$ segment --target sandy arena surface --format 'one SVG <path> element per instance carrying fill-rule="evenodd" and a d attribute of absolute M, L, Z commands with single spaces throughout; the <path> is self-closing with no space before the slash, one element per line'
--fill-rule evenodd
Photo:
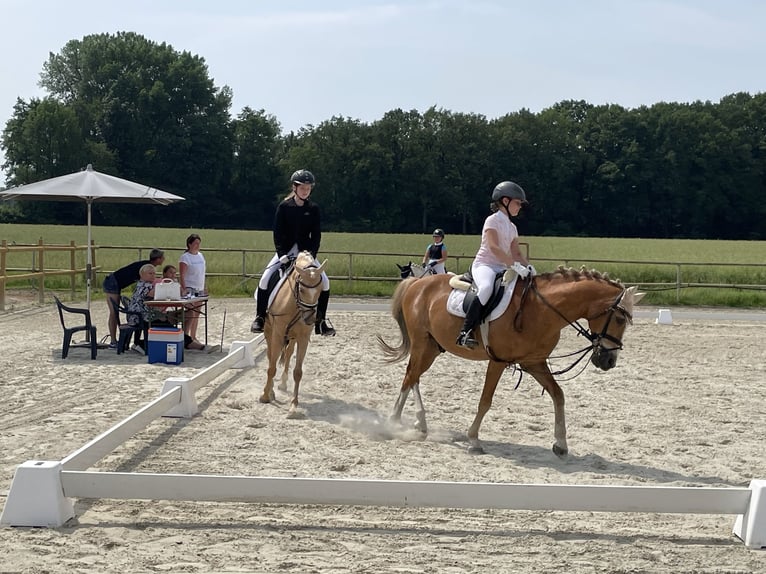
<path fill-rule="evenodd" d="M 406 364 L 386 365 L 380 359 L 375 334 L 398 343 L 398 331 L 387 311 L 344 311 L 334 299 L 330 316 L 340 334 L 334 338 L 314 338 L 308 353 L 300 398 L 305 419 L 287 420 L 288 396 L 278 391 L 275 405 L 257 402 L 265 380 L 265 365 L 225 374 L 199 392 L 200 413 L 191 420 L 160 418 L 94 467 L 101 470 L 265 476 L 542 483 L 746 487 L 752 478 L 766 478 L 762 441 L 765 424 L 766 321 L 674 320 L 673 325 L 659 325 L 645 315 L 629 328 L 618 367 L 604 374 L 589 366 L 578 378 L 562 383 L 566 396 L 570 456 L 562 461 L 553 454 L 552 403 L 532 378 L 504 375 L 481 431 L 487 455 L 469 455 L 464 437 L 479 398 L 485 364 L 443 355 L 423 378 L 421 388 L 431 431 L 426 441 L 412 440 L 412 433 L 393 430 L 385 422 L 397 395 Z M 1 573 L 86 572 L 359 572 L 364 573 L 579 572 L 766 572 L 766 551 L 749 550 L 731 533 L 734 516 L 404 508 L 77 499 L 74 519 L 61 528 L 0 528 Z M 188 352 L 182 366 L 148 364 L 145 357 L 103 350 L 93 362 L 85 349 L 75 349 L 65 361 L 60 358 L 62 333 L 53 304 L 0 313 L 0 387 L 5 398 L 0 405 L 0 504 L 4 506 L 16 467 L 27 460 L 60 460 L 158 396 L 165 377 L 192 374 L 224 356 Z M 224 353 L 234 340 L 250 340 L 252 300 L 212 300 L 210 306 L 210 343 L 220 343 L 225 309 Z M 101 337 L 106 331 L 106 303 L 96 300 L 93 308 Z M 567 330 L 559 349 L 576 349 L 583 343 Z M 414 419 L 411 401 L 404 410 L 403 423 L 409 427 Z"/>

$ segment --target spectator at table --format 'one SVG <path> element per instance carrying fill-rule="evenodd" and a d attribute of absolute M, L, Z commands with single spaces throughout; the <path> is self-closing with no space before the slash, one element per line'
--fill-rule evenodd
<path fill-rule="evenodd" d="M 156 274 L 155 266 L 150 263 L 146 263 L 140 268 L 139 275 L 139 279 L 127 307 L 128 312 L 127 319 L 128 324 L 135 326 L 140 326 L 150 321 L 150 311 L 144 302 L 148 299 L 153 299 L 154 295 L 154 285 Z M 146 341 L 139 338 L 131 348 L 133 350 L 146 355 Z M 139 334 L 142 330 L 143 329 L 139 329 Z"/>
<path fill-rule="evenodd" d="M 186 242 L 187 249 L 181 256 L 179 260 L 179 277 L 181 288 L 181 295 L 186 297 L 207 296 L 206 281 L 206 260 L 200 251 L 201 237 L 197 234 L 192 234 L 187 237 Z M 201 304 L 196 305 L 190 304 L 185 310 L 184 332 L 195 342 L 201 345 L 197 339 L 197 331 Z M 197 347 L 187 344 L 185 348 L 192 348 Z"/>
<path fill-rule="evenodd" d="M 103 289 L 106 294 L 109 314 L 108 322 L 109 336 L 110 337 L 109 348 L 116 348 L 117 344 L 117 331 L 118 319 L 114 305 L 115 303 L 119 305 L 120 301 L 121 291 L 132 285 L 138 281 L 140 270 L 144 265 L 149 264 L 156 266 L 160 265 L 165 261 L 164 252 L 159 249 L 152 249 L 147 260 L 139 260 L 114 271 L 106 276 L 103 282 Z"/>

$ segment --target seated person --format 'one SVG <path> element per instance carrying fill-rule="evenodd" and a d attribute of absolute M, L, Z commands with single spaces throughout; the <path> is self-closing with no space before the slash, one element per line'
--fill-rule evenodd
<path fill-rule="evenodd" d="M 142 266 L 139 271 L 139 280 L 136 284 L 133 294 L 126 309 L 130 312 L 127 317 L 127 322 L 133 326 L 138 326 L 145 322 L 149 322 L 150 316 L 150 311 L 144 302 L 148 299 L 153 299 L 154 293 L 154 285 L 156 273 L 156 269 L 150 262 Z M 146 354 L 146 341 L 139 340 L 130 348 L 143 354 Z"/>
<path fill-rule="evenodd" d="M 175 266 L 171 265 L 167 265 L 163 268 L 162 275 L 162 279 L 170 279 L 174 282 L 178 280 L 177 277 L 177 270 Z"/>
<path fill-rule="evenodd" d="M 178 313 L 174 310 L 170 310 L 166 307 L 162 307 L 157 310 L 159 317 L 155 316 L 158 320 L 152 321 L 156 324 L 160 325 L 164 324 L 172 326 L 176 326 L 179 321 Z M 207 346 L 195 340 L 187 334 L 184 334 L 184 346 L 186 349 L 199 350 L 205 350 L 209 352 L 214 352 L 221 348 L 218 346 Z M 174 281 L 178 281 L 177 276 L 177 270 L 175 266 L 171 265 L 167 265 L 163 268 L 162 277 L 159 281 L 166 279 L 170 279 Z"/>
<path fill-rule="evenodd" d="M 164 325 L 176 327 L 179 321 L 179 318 L 177 312 L 169 307 L 156 307 L 152 309 L 153 315 L 152 322 L 160 325 Z M 155 279 L 155 283 L 160 283 L 169 279 L 174 282 L 178 282 L 177 275 L 177 270 L 175 266 L 171 265 L 164 265 L 162 272 L 162 277 Z"/>

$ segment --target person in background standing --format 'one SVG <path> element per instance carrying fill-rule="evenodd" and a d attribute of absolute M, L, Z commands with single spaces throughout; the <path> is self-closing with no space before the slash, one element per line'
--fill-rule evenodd
<path fill-rule="evenodd" d="M 442 229 L 438 228 L 433 231 L 433 243 L 429 244 L 424 256 L 422 265 L 432 268 L 434 273 L 446 273 L 445 263 L 447 258 L 447 249 L 443 242 L 445 235 Z"/>
<path fill-rule="evenodd" d="M 309 251 L 314 257 L 317 267 L 319 263 L 316 259 L 321 244 L 321 227 L 319 206 L 309 198 L 316 182 L 314 176 L 309 170 L 301 169 L 291 175 L 291 192 L 277 207 L 273 232 L 273 236 L 276 253 L 266 267 L 259 282 L 256 298 L 256 316 L 251 326 L 251 332 L 263 333 L 267 311 L 269 294 L 268 289 L 269 282 L 274 272 L 278 271 L 281 265 L 285 265 L 301 251 Z M 315 322 L 315 334 L 326 336 L 334 336 L 336 331 L 326 318 L 329 297 L 330 283 L 326 273 L 322 271 L 322 290 L 318 301 Z"/>
<path fill-rule="evenodd" d="M 114 303 L 120 304 L 120 299 L 121 291 L 137 282 L 140 277 L 140 270 L 146 263 L 155 266 L 161 265 L 164 261 L 164 252 L 159 249 L 152 249 L 149 255 L 149 259 L 136 261 L 128 265 L 114 271 L 106 276 L 103 282 L 103 289 L 106 294 L 109 314 L 108 323 L 109 335 L 110 339 L 109 348 L 116 348 L 117 344 L 117 331 L 118 319 L 115 312 Z"/>
<path fill-rule="evenodd" d="M 182 296 L 193 296 L 206 295 L 206 260 L 200 251 L 201 239 L 198 234 L 192 234 L 187 237 L 186 242 L 187 249 L 181 256 L 179 260 L 179 279 Z M 185 312 L 184 332 L 189 337 L 184 339 L 200 344 L 196 337 L 199 318 L 199 305 L 189 305 Z M 190 348 L 190 344 L 186 343 L 186 348 Z"/>

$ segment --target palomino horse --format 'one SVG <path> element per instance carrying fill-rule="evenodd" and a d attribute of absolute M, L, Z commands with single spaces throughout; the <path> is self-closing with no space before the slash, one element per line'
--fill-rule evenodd
<path fill-rule="evenodd" d="M 298 254 L 292 270 L 276 294 L 268 310 L 264 328 L 264 335 L 267 345 L 267 353 L 269 364 L 267 371 L 267 380 L 260 398 L 260 402 L 267 403 L 275 399 L 273 384 L 277 369 L 277 362 L 281 359 L 287 371 L 293 349 L 296 349 L 293 377 L 294 383 L 293 394 L 288 417 L 298 417 L 298 391 L 303 372 L 302 368 L 310 337 L 314 327 L 317 305 L 322 286 L 322 270 L 326 261 L 317 267 L 310 252 L 305 251 Z"/>
<path fill-rule="evenodd" d="M 463 358 L 489 362 L 476 415 L 467 433 L 469 452 L 484 453 L 479 437 L 480 424 L 491 406 L 496 387 L 505 367 L 515 364 L 533 376 L 552 398 L 554 409 L 554 437 L 553 452 L 562 458 L 568 453 L 563 392 L 550 371 L 547 359 L 558 343 L 563 327 L 571 325 L 590 340 L 590 345 L 583 352 L 591 352 L 591 362 L 604 371 L 616 365 L 624 331 L 632 319 L 633 306 L 644 295 L 598 273 L 559 268 L 557 271 L 536 276 L 527 283 L 519 279 L 507 310 L 498 318 L 490 322 L 486 345 L 477 326 L 474 332 L 480 344 L 472 350 L 455 344 L 463 319 L 447 312 L 447 300 L 451 290 L 448 275 L 439 275 L 418 279 L 409 278 L 399 284 L 392 298 L 392 314 L 399 326 L 402 342 L 398 347 L 391 347 L 378 335 L 378 342 L 390 363 L 401 361 L 409 355 L 409 363 L 390 419 L 398 422 L 410 390 L 414 391 L 417 421 L 414 427 L 426 436 L 427 432 L 425 412 L 419 389 L 420 376 L 428 370 L 440 353 L 446 351 Z M 577 319 L 586 319 L 589 326 L 587 330 L 578 323 Z"/>

